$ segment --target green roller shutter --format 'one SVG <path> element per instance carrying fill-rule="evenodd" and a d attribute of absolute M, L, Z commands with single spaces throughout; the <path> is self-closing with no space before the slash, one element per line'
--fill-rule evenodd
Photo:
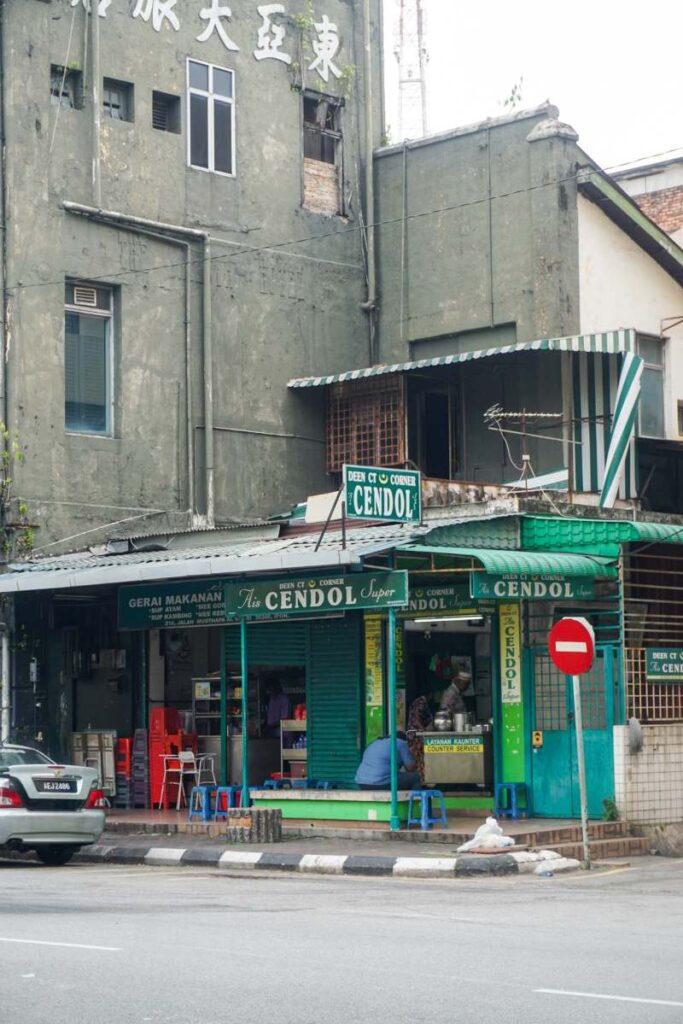
<path fill-rule="evenodd" d="M 269 623 L 248 624 L 247 634 L 248 661 L 250 666 L 262 665 L 269 666 L 306 666 L 308 623 L 301 621 L 278 621 Z M 229 664 L 240 664 L 240 626 L 230 626 L 225 628 L 226 659 Z"/>
<path fill-rule="evenodd" d="M 309 774 L 313 779 L 352 783 L 360 758 L 362 674 L 361 616 L 354 615 L 343 619 L 311 622 L 309 668 L 307 686 L 307 706 Z"/>

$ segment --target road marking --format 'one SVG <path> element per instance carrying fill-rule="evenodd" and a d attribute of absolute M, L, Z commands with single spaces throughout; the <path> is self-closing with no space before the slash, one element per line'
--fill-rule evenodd
<path fill-rule="evenodd" d="M 121 948 L 95 945 L 79 944 L 63 942 L 58 942 L 4 937 L 0 937 L 0 942 L 20 944 L 27 944 L 43 946 L 91 950 L 116 952 L 121 951 Z"/>
<path fill-rule="evenodd" d="M 586 653 L 588 649 L 586 642 L 578 641 L 557 641 L 555 644 L 555 649 L 558 652 L 573 653 Z"/>
<path fill-rule="evenodd" d="M 544 989 L 535 989 L 535 993 L 567 996 L 616 1001 L 662 1006 L 683 1007 L 683 1002 L 666 1000 L 652 999 L 585 992 L 566 990 Z"/>

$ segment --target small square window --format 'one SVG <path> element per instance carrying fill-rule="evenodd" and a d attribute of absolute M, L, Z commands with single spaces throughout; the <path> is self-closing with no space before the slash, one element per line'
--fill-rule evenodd
<path fill-rule="evenodd" d="M 82 74 L 79 70 L 56 65 L 50 65 L 50 89 L 51 101 L 53 105 L 65 107 L 71 109 L 82 109 L 83 104 L 82 89 Z"/>
<path fill-rule="evenodd" d="M 180 97 L 153 90 L 152 113 L 152 124 L 154 129 L 179 134 L 181 129 Z"/>
<path fill-rule="evenodd" d="M 104 116 L 112 119 L 131 122 L 134 120 L 133 92 L 133 84 L 106 78 L 103 82 L 102 110 Z"/>

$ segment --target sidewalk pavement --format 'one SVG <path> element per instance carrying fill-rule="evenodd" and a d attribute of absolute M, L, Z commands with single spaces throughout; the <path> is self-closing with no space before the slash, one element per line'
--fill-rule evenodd
<path fill-rule="evenodd" d="M 141 833 L 127 834 L 106 831 L 95 846 L 82 848 L 74 859 L 86 863 L 143 864 L 151 866 L 202 866 L 234 871 L 262 870 L 320 874 L 384 876 L 420 878 L 453 878 L 509 875 L 534 872 L 547 875 L 579 868 L 580 863 L 549 850 L 510 849 L 490 854 L 457 854 L 456 848 L 444 850 L 443 843 L 437 849 L 421 848 L 421 856 L 406 856 L 406 842 L 396 839 L 373 840 L 350 838 L 325 839 L 314 837 L 284 839 L 266 846 L 242 843 L 229 845 L 212 837 L 188 834 Z"/>

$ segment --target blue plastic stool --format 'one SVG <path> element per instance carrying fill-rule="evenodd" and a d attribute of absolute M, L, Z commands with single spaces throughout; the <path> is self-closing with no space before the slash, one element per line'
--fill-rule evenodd
<path fill-rule="evenodd" d="M 310 788 L 310 785 L 308 779 L 303 778 L 291 779 L 291 789 L 306 789 Z"/>
<path fill-rule="evenodd" d="M 237 807 L 237 794 L 241 791 L 241 787 L 235 786 L 217 786 L 215 789 L 215 804 L 213 814 L 214 820 L 223 819 L 227 819 L 228 815 L 228 810 Z M 225 802 L 222 798 L 225 797 Z M 225 803 L 225 808 L 222 804 Z"/>
<path fill-rule="evenodd" d="M 336 789 L 337 787 L 336 783 L 330 781 L 324 780 L 320 780 L 315 784 L 315 788 L 321 790 L 329 790 Z"/>
<path fill-rule="evenodd" d="M 281 780 L 271 779 L 266 779 L 262 787 L 265 791 L 266 789 L 273 790 L 279 790 L 283 788 L 283 784 Z"/>
<path fill-rule="evenodd" d="M 520 797 L 524 797 L 525 809 L 527 799 L 525 783 L 496 783 L 495 788 L 494 815 L 499 818 L 519 819 L 523 812 L 520 806 Z M 526 808 L 523 814 L 526 818 Z"/>
<path fill-rule="evenodd" d="M 192 788 L 190 796 L 188 820 L 192 821 L 197 818 L 205 822 L 211 821 L 211 799 L 216 791 L 216 786 L 209 784 L 203 784 Z"/>
<path fill-rule="evenodd" d="M 440 790 L 434 789 L 426 790 L 414 790 L 409 793 L 408 802 L 408 815 L 407 828 L 419 824 L 421 829 L 425 831 L 430 829 L 433 824 L 441 824 L 447 829 L 447 822 L 445 802 L 443 794 Z M 435 811 L 433 805 L 433 800 L 440 800 L 439 810 Z M 414 811 L 419 803 L 419 813 L 415 816 Z"/>

